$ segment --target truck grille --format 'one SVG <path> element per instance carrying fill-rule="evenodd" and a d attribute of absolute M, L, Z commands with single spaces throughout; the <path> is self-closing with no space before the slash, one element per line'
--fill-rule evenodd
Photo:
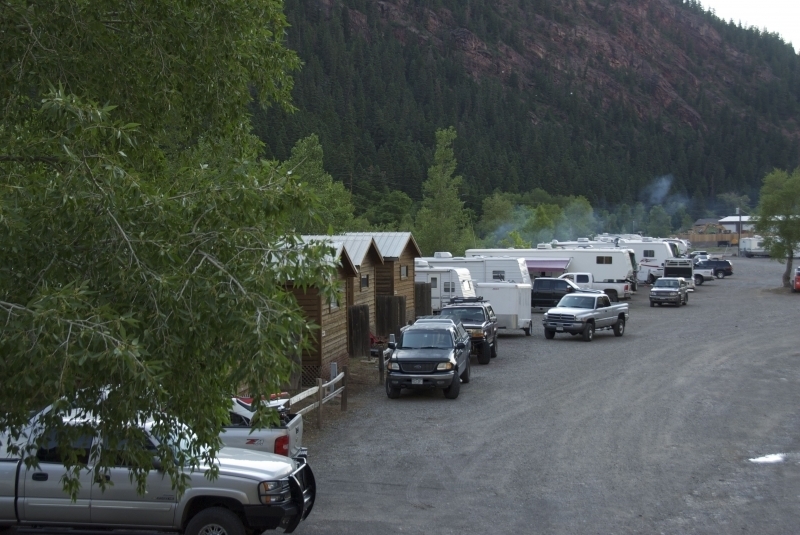
<path fill-rule="evenodd" d="M 548 314 L 547 318 L 549 322 L 550 321 L 575 321 L 575 316 L 571 314 Z"/>
<path fill-rule="evenodd" d="M 428 373 L 433 371 L 436 367 L 437 363 L 433 362 L 412 362 L 408 363 L 401 363 L 400 366 L 402 371 L 406 373 Z"/>

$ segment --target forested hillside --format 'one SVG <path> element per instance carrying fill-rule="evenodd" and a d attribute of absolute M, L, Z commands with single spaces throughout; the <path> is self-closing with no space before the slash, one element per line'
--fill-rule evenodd
<path fill-rule="evenodd" d="M 714 212 L 719 194 L 730 193 L 756 200 L 762 177 L 773 168 L 796 168 L 800 142 L 800 57 L 777 36 L 723 22 L 696 3 L 677 0 L 383 0 L 285 0 L 289 44 L 306 64 L 295 74 L 294 114 L 275 108 L 254 112 L 254 125 L 269 158 L 286 160 L 298 139 L 317 133 L 324 150 L 324 169 L 353 193 L 355 206 L 373 223 L 386 224 L 386 209 L 413 210 L 413 206 L 399 202 L 408 197 L 418 204 L 435 147 L 437 128 L 456 127 L 454 146 L 465 204 L 480 216 L 486 196 L 498 191 L 529 197 L 536 188 L 555 196 L 584 196 L 595 209 L 615 213 L 620 205 L 644 204 L 645 210 L 671 199 L 673 222 Z M 389 193 L 398 203 L 386 203 Z"/>

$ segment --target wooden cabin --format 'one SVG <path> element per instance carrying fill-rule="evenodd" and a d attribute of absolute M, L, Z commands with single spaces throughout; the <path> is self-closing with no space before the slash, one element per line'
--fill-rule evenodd
<path fill-rule="evenodd" d="M 288 288 L 294 295 L 309 321 L 321 327 L 315 331 L 312 348 L 302 353 L 302 385 L 312 385 L 317 378 L 330 379 L 330 363 L 337 362 L 339 370 L 347 363 L 349 355 L 348 348 L 348 318 L 347 314 L 349 303 L 346 289 L 348 284 L 359 275 L 342 242 L 330 241 L 335 252 L 331 260 L 337 264 L 337 280 L 341 287 L 340 299 L 330 301 L 324 298 L 317 288 L 302 289 L 289 284 Z"/>
<path fill-rule="evenodd" d="M 416 258 L 422 257 L 422 253 L 415 240 L 410 232 L 375 232 L 373 233 L 346 233 L 345 236 L 369 236 L 373 238 L 383 259 L 383 264 L 375 267 L 376 289 L 376 298 L 380 296 L 400 296 L 405 298 L 406 321 L 415 321 L 415 291 L 414 282 L 415 276 L 414 267 Z"/>

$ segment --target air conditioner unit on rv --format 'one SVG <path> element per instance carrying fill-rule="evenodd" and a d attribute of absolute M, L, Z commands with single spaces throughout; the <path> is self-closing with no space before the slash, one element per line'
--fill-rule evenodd
<path fill-rule="evenodd" d="M 452 254 L 449 252 L 435 252 L 434 254 L 434 258 L 446 258 L 448 259 L 453 258 Z"/>
<path fill-rule="evenodd" d="M 419 267 L 423 268 L 430 267 L 428 262 L 424 260 L 420 259 L 415 259 L 415 267 Z"/>
<path fill-rule="evenodd" d="M 545 243 L 541 243 L 537 245 L 537 249 L 551 249 L 553 248 L 551 244 Z"/>

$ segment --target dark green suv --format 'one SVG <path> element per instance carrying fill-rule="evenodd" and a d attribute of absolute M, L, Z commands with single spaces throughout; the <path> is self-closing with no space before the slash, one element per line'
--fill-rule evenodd
<path fill-rule="evenodd" d="M 696 269 L 711 269 L 715 277 L 719 279 L 733 275 L 732 263 L 728 260 L 724 260 L 708 259 L 695 263 Z"/>

